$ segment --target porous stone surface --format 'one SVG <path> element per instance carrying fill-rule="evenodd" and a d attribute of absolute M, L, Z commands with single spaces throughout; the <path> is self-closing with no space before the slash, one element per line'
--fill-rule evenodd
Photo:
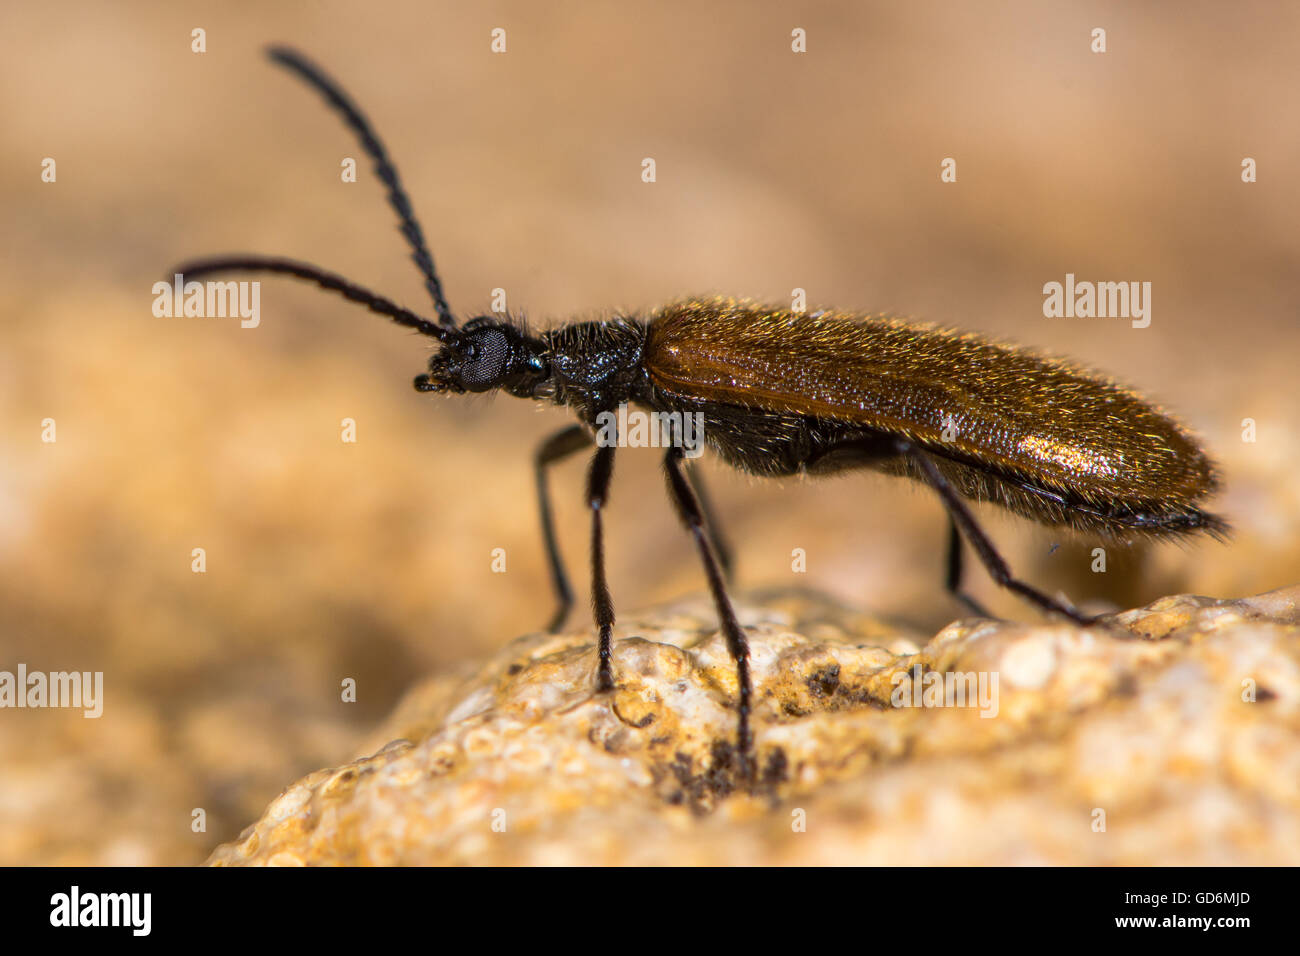
<path fill-rule="evenodd" d="M 739 607 L 753 650 L 759 778 L 749 787 L 738 778 L 734 751 L 736 678 L 709 604 L 700 599 L 667 606 L 620 621 L 615 650 L 617 690 L 593 694 L 595 659 L 590 631 L 521 637 L 465 679 L 442 677 L 415 687 L 372 741 L 373 753 L 339 767 L 314 772 L 288 788 L 240 838 L 215 850 L 211 864 L 1300 864 L 1300 586 L 1238 601 L 1179 595 L 1108 618 L 1104 629 L 964 619 L 928 638 L 805 593 L 752 594 Z M 967 675 L 990 691 L 983 701 L 931 694 L 942 675 L 955 690 L 954 675 Z"/>

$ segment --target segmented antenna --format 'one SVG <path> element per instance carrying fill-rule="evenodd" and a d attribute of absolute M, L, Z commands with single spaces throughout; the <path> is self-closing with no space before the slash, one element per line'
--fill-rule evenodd
<path fill-rule="evenodd" d="M 174 269 L 188 281 L 204 275 L 228 272 L 266 272 L 290 275 L 313 282 L 396 322 L 444 342 L 457 336 L 457 332 L 425 319 L 387 299 L 341 277 L 312 265 L 284 258 L 240 255 L 209 258 L 179 265 Z"/>
<path fill-rule="evenodd" d="M 365 117 L 346 93 L 317 66 L 297 51 L 283 46 L 271 46 L 267 52 L 271 60 L 290 69 L 318 90 L 332 107 L 341 114 L 375 164 L 375 172 L 387 188 L 388 199 L 401 221 L 400 230 L 412 249 L 412 258 L 425 279 L 425 286 L 432 298 L 440 326 L 454 330 L 456 324 L 445 297 L 421 229 L 395 167 L 390 160 L 385 148 Z"/>

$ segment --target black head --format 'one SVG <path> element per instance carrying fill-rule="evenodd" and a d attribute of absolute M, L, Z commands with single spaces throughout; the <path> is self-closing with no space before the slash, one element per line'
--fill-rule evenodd
<path fill-rule="evenodd" d="M 533 397 L 537 387 L 550 376 L 546 347 L 542 341 L 528 336 L 514 325 L 488 317 L 477 317 L 444 339 L 441 350 L 429 359 L 429 372 L 415 378 L 415 387 L 421 391 L 433 392 L 474 393 L 502 389 L 517 397 Z"/>

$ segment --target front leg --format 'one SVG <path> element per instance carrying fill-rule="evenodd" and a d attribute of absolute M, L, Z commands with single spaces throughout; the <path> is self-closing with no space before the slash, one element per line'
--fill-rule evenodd
<path fill-rule="evenodd" d="M 534 468 L 543 538 L 553 587 L 557 600 L 557 608 L 547 625 L 547 631 L 556 632 L 567 618 L 573 602 L 573 595 L 559 549 L 555 532 L 547 472 L 548 468 L 588 445 L 592 440 L 583 426 L 575 424 L 565 428 L 547 438 L 535 452 Z"/>
<path fill-rule="evenodd" d="M 615 447 L 602 445 L 597 450 L 591 461 L 587 486 L 587 502 L 592 514 L 592 600 L 599 637 L 599 661 L 597 679 L 597 692 L 613 691 L 614 686 L 612 671 L 612 631 L 615 621 L 612 599 L 606 579 L 603 540 L 602 511 L 607 501 L 612 476 Z"/>

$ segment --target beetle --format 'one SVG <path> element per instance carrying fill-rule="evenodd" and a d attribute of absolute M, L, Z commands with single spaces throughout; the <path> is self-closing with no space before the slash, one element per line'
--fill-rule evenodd
<path fill-rule="evenodd" d="M 1220 488 L 1218 470 L 1194 437 L 1162 410 L 1099 374 L 1015 346 L 886 317 L 827 311 L 807 314 L 718 297 L 685 299 L 647 314 L 572 323 L 535 334 L 509 316 L 477 316 L 459 325 L 447 302 L 418 220 L 385 147 L 349 96 L 315 64 L 291 48 L 271 47 L 269 57 L 315 88 L 344 119 L 371 158 L 433 301 L 435 316 L 428 319 L 331 272 L 291 259 L 253 255 L 211 257 L 176 267 L 187 280 L 220 272 L 273 273 L 305 279 L 437 341 L 437 349 L 413 384 L 421 392 L 459 394 L 501 391 L 516 397 L 568 407 L 579 420 L 542 442 L 533 461 L 543 537 L 558 608 L 547 627 L 559 629 L 574 600 L 556 541 L 547 478 L 549 466 L 594 445 L 585 491 L 591 517 L 592 601 L 598 633 L 596 691 L 614 689 L 612 642 L 615 611 L 605 574 L 603 513 L 609 498 L 617 442 L 602 439 L 597 424 L 628 402 L 658 413 L 702 416 L 704 442 L 727 464 L 756 476 L 822 475 L 863 467 L 924 482 L 937 493 L 949 516 L 946 588 L 977 614 L 988 614 L 961 589 L 963 537 L 997 583 L 1045 611 L 1086 626 L 1095 620 L 1014 576 L 970 511 L 966 500 L 989 501 L 1038 523 L 1108 538 L 1226 536 L 1229 524 L 1200 505 Z M 752 686 L 748 643 L 728 593 L 730 558 L 699 482 L 687 470 L 680 439 L 666 449 L 663 463 L 670 500 L 695 543 L 738 679 L 736 751 L 742 778 L 753 779 Z"/>

